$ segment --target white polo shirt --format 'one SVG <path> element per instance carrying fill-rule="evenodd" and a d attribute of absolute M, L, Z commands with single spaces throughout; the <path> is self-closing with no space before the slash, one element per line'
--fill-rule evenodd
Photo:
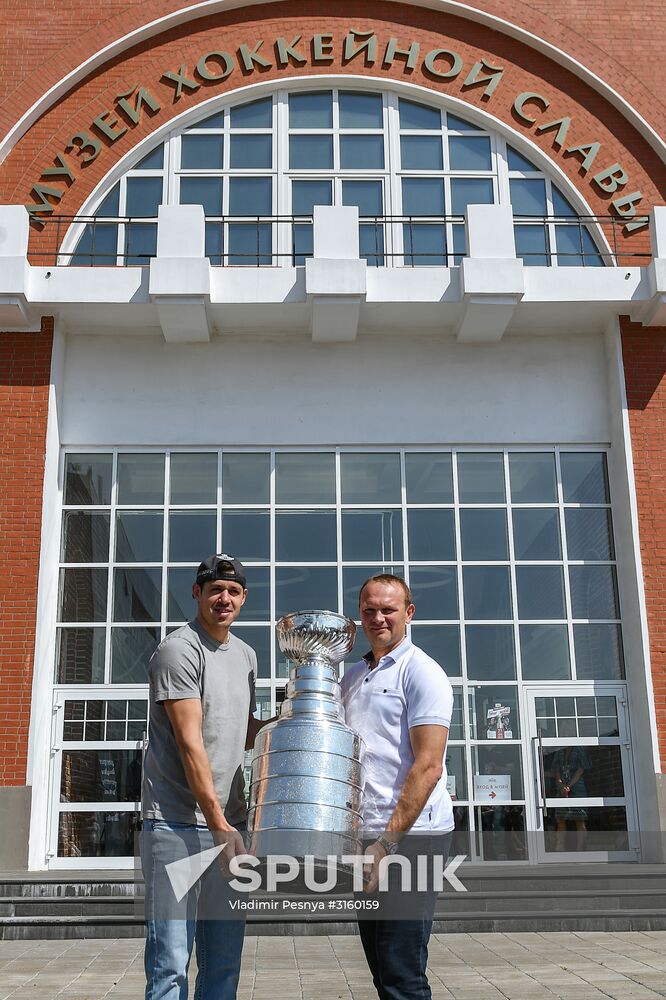
<path fill-rule="evenodd" d="M 408 732 L 414 726 L 432 724 L 450 727 L 454 695 L 449 680 L 441 667 L 422 650 L 405 638 L 395 649 L 381 659 L 373 669 L 365 659 L 347 668 L 341 682 L 347 724 L 361 735 L 366 744 L 363 762 L 364 782 L 363 813 L 364 827 L 375 832 L 383 832 L 395 808 L 406 777 L 415 760 Z M 411 830 L 420 832 L 433 831 L 447 832 L 454 829 L 452 802 L 446 787 L 446 768 Z"/>

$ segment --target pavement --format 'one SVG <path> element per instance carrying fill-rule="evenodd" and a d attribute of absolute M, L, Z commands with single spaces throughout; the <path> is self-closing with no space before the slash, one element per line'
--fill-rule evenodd
<path fill-rule="evenodd" d="M 431 940 L 429 970 L 433 1000 L 604 1000 L 652 1000 L 666 997 L 666 931 L 640 932 L 478 933 L 435 934 Z M 0 941 L 0 1000 L 143 1000 L 142 939 L 89 939 L 68 941 Z M 358 937 L 344 936 L 246 937 L 238 1000 L 376 1000 Z"/>

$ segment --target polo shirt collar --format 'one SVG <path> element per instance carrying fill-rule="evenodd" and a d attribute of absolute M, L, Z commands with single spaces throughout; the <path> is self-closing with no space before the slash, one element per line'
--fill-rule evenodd
<path fill-rule="evenodd" d="M 394 663 L 403 655 L 412 644 L 408 636 L 404 636 L 406 637 L 392 650 L 380 659 L 376 665 L 376 668 Z M 362 657 L 369 669 L 372 669 L 372 665 L 374 661 L 371 649 Z"/>

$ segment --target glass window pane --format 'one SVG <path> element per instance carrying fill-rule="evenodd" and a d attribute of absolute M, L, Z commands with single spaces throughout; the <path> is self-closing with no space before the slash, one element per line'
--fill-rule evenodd
<path fill-rule="evenodd" d="M 162 573 L 161 568 L 129 568 L 114 570 L 114 622 L 159 622 L 161 615 L 161 593 Z"/>
<path fill-rule="evenodd" d="M 117 512 L 116 519 L 115 557 L 117 562 L 161 562 L 163 547 L 163 515 L 159 513 L 152 513 L 129 511 Z"/>
<path fill-rule="evenodd" d="M 126 226 L 123 247 L 124 263 L 128 266 L 143 266 L 149 264 L 150 258 L 156 256 L 157 236 L 157 224 L 131 224 Z"/>
<path fill-rule="evenodd" d="M 342 512 L 342 555 L 344 560 L 357 561 L 365 560 L 398 561 L 403 558 L 402 515 L 400 510 L 347 510 Z"/>
<path fill-rule="evenodd" d="M 180 181 L 180 204 L 199 204 L 203 206 L 205 216 L 218 217 L 222 215 L 222 177 L 200 177 L 183 177 Z"/>
<path fill-rule="evenodd" d="M 223 136 L 219 134 L 189 134 L 181 136 L 181 169 L 221 169 L 223 165 Z"/>
<path fill-rule="evenodd" d="M 512 503 L 548 503 L 557 501 L 557 491 L 555 457 L 552 453 L 509 453 L 509 469 Z"/>
<path fill-rule="evenodd" d="M 56 684 L 104 684 L 105 642 L 105 628 L 59 628 L 57 632 L 56 675 Z"/>
<path fill-rule="evenodd" d="M 192 504 L 215 503 L 217 498 L 217 481 L 218 457 L 216 453 L 172 453 L 170 459 L 170 503 L 175 504 Z"/>
<path fill-rule="evenodd" d="M 559 515 L 556 509 L 539 508 L 531 509 L 513 509 L 514 552 L 516 560 L 556 560 L 561 558 Z"/>
<path fill-rule="evenodd" d="M 443 153 L 441 136 L 417 136 L 409 135 L 400 137 L 401 158 L 401 166 L 403 170 L 443 170 Z"/>
<path fill-rule="evenodd" d="M 615 559 L 611 528 L 610 510 L 595 508 L 570 508 L 565 511 L 565 517 L 568 555 L 570 560 L 583 560 L 600 561 Z"/>
<path fill-rule="evenodd" d="M 603 261 L 589 232 L 585 227 L 574 225 L 557 225 L 555 229 L 556 245 L 557 249 L 559 266 L 603 266 Z"/>
<path fill-rule="evenodd" d="M 60 570 L 59 595 L 59 620 L 65 622 L 89 622 L 106 620 L 108 570 L 99 568 L 93 569 L 71 568 Z"/>
<path fill-rule="evenodd" d="M 404 570 L 402 566 L 389 564 L 379 565 L 375 564 L 363 566 L 345 567 L 342 572 L 343 580 L 343 614 L 354 620 L 359 621 L 359 596 L 362 585 L 372 576 L 385 573 L 390 574 L 404 578 Z M 367 641 L 360 628 L 357 633 L 356 645 L 361 644 L 362 648 L 360 652 L 355 648 L 347 659 L 349 663 L 355 662 L 354 657 L 358 651 L 357 660 L 368 650 Z"/>
<path fill-rule="evenodd" d="M 64 750 L 61 777 L 60 802 L 97 802 L 105 801 L 120 802 L 137 801 L 141 795 L 141 750 L 113 749 L 96 750 L 87 749 L 83 750 Z"/>
<path fill-rule="evenodd" d="M 270 453 L 225 453 L 223 457 L 223 478 L 222 487 L 223 503 L 228 504 L 242 504 L 269 503 Z"/>
<path fill-rule="evenodd" d="M 95 216 L 103 218 L 113 218 L 119 216 L 119 206 L 120 184 L 118 181 L 108 194 L 104 198 L 95 212 Z"/>
<path fill-rule="evenodd" d="M 231 136 L 230 153 L 230 168 L 270 168 L 272 164 L 272 134 L 260 134 L 256 135 L 239 133 Z"/>
<path fill-rule="evenodd" d="M 456 560 L 456 550 L 454 515 L 453 510 L 433 509 L 412 509 L 408 511 L 409 560 L 428 561 L 438 560 L 449 561 Z"/>
<path fill-rule="evenodd" d="M 298 267 L 304 266 L 306 258 L 313 256 L 313 225 L 294 225 L 292 230 L 293 238 L 293 266 Z"/>
<path fill-rule="evenodd" d="M 516 581 L 519 618 L 529 620 L 545 619 L 545 620 L 566 618 L 565 605 L 563 571 L 560 566 L 518 566 L 516 570 Z"/>
<path fill-rule="evenodd" d="M 406 266 L 447 266 L 447 257 L 446 231 L 444 225 L 415 224 L 407 223 L 403 225 L 404 258 Z"/>
<path fill-rule="evenodd" d="M 449 144 L 450 166 L 451 170 L 488 170 L 492 169 L 490 138 L 486 136 L 449 136 Z"/>
<path fill-rule="evenodd" d="M 117 502 L 124 505 L 137 504 L 162 504 L 164 500 L 164 454 L 119 454 L 118 459 L 118 495 Z"/>
<path fill-rule="evenodd" d="M 453 178 L 451 182 L 451 212 L 455 215 L 466 215 L 468 204 L 492 204 L 494 200 L 493 183 L 491 179 L 471 178 L 457 179 Z"/>
<path fill-rule="evenodd" d="M 222 547 L 223 551 L 235 554 L 243 561 L 266 560 L 270 559 L 270 524 L 268 512 L 245 511 L 241 512 L 222 512 Z"/>
<path fill-rule="evenodd" d="M 382 181 L 365 181 L 345 180 L 342 185 L 343 205 L 358 206 L 360 216 L 381 216 L 383 212 L 382 197 Z"/>
<path fill-rule="evenodd" d="M 441 113 L 438 109 L 407 100 L 399 100 L 400 129 L 411 129 L 436 130 L 441 129 Z"/>
<path fill-rule="evenodd" d="M 108 454 L 70 454 L 66 457 L 65 474 L 64 503 L 69 505 L 110 504 L 111 496 L 112 464 L 112 456 Z"/>
<path fill-rule="evenodd" d="M 212 512 L 193 511 L 191 512 L 171 512 L 169 516 L 169 540 L 168 557 L 171 562 L 200 562 L 216 550 L 216 514 Z"/>
<path fill-rule="evenodd" d="M 336 561 L 337 549 L 336 515 L 334 511 L 305 512 L 301 511 L 284 511 L 276 513 L 276 557 L 278 561 L 302 562 Z"/>
<path fill-rule="evenodd" d="M 443 216 L 445 212 L 444 183 L 442 179 L 434 178 L 402 178 L 402 213 L 406 216 Z"/>
<path fill-rule="evenodd" d="M 249 645 L 255 652 L 257 656 L 257 677 L 261 679 L 268 679 L 271 675 L 271 661 L 270 656 L 271 630 L 267 627 L 245 627 L 235 622 L 232 627 L 233 634 Z"/>
<path fill-rule="evenodd" d="M 223 252 L 223 232 L 224 226 L 222 222 L 207 222 L 205 225 L 205 254 L 209 259 L 212 266 L 220 266 L 223 262 L 222 258 Z"/>
<path fill-rule="evenodd" d="M 272 226 L 268 224 L 262 224 L 247 223 L 229 225 L 229 247 L 228 264 L 233 265 L 258 266 L 268 266 L 272 260 Z"/>
<path fill-rule="evenodd" d="M 451 797 L 454 801 L 467 799 L 467 779 L 464 747 L 455 747 L 449 745 L 446 750 L 445 759 L 446 783 Z"/>
<path fill-rule="evenodd" d="M 520 625 L 520 640 L 523 680 L 561 680 L 570 679 L 571 675 L 569 656 L 568 628 L 564 625 Z"/>
<path fill-rule="evenodd" d="M 83 511 L 64 511 L 63 516 L 63 528 L 61 552 L 61 562 L 76 563 L 103 562 L 108 561 L 109 547 L 109 529 L 110 519 L 108 513 L 91 513 Z"/>
<path fill-rule="evenodd" d="M 127 186 L 126 195 L 126 215 L 131 218 L 156 218 L 158 213 L 158 207 L 162 201 L 162 191 L 163 181 L 161 177 L 129 177 L 126 182 Z"/>
<path fill-rule="evenodd" d="M 332 185 L 330 180 L 303 181 L 295 180 L 292 183 L 292 211 L 295 216 L 303 215 L 308 216 L 313 215 L 314 205 L 332 205 Z"/>
<path fill-rule="evenodd" d="M 167 576 L 168 587 L 167 600 L 167 620 L 173 622 L 184 622 L 196 617 L 196 605 L 192 596 L 192 589 L 196 575 L 196 566 L 168 569 Z"/>
<path fill-rule="evenodd" d="M 513 745 L 500 745 L 496 743 L 473 748 L 473 770 L 475 775 L 488 775 L 505 776 L 509 778 L 509 799 L 520 799 L 524 797 L 522 774 L 521 753 L 520 747 Z"/>
<path fill-rule="evenodd" d="M 606 465 L 605 453 L 573 452 L 561 454 L 561 464 L 563 495 L 565 502 L 572 502 L 586 504 L 609 504 L 608 480 Z"/>
<path fill-rule="evenodd" d="M 455 620 L 459 619 L 457 574 L 455 567 L 429 566 L 410 569 L 410 585 L 413 595 L 418 620 Z"/>
<path fill-rule="evenodd" d="M 454 266 L 460 266 L 463 257 L 467 255 L 467 249 L 465 225 L 452 225 L 453 239 L 453 245 L 454 257 L 453 262 Z"/>
<path fill-rule="evenodd" d="M 162 169 L 164 160 L 164 145 L 162 143 L 143 157 L 132 169 L 136 170 L 143 169 Z"/>
<path fill-rule="evenodd" d="M 113 266 L 117 264 L 118 225 L 101 222 L 97 220 L 84 226 L 81 236 L 77 243 L 75 252 L 71 255 L 62 255 L 65 262 L 75 266 Z"/>
<path fill-rule="evenodd" d="M 508 620 L 512 617 L 511 610 L 511 587 L 508 567 L 496 566 L 465 566 L 463 570 L 463 581 L 465 616 L 468 620 Z"/>
<path fill-rule="evenodd" d="M 212 129 L 223 128 L 225 112 L 224 111 L 220 111 L 194 123 L 190 130 L 208 128 Z"/>
<path fill-rule="evenodd" d="M 544 216 L 548 214 L 547 210 L 545 180 L 541 178 L 533 178 L 529 179 L 510 179 L 510 197 L 514 215 L 519 216 Z"/>
<path fill-rule="evenodd" d="M 276 503 L 335 503 L 335 453 L 310 453 L 280 452 L 275 455 Z"/>
<path fill-rule="evenodd" d="M 58 843 L 58 857 L 87 857 L 94 858 L 114 856 L 132 858 L 134 854 L 136 833 L 141 829 L 141 813 L 128 811 L 114 812 L 61 812 L 59 816 Z"/>
<path fill-rule="evenodd" d="M 424 625 L 414 624 L 411 628 L 411 634 L 412 642 L 420 648 L 440 665 L 448 677 L 461 677 L 460 634 L 459 625 Z"/>
<path fill-rule="evenodd" d="M 113 628 L 111 632 L 111 683 L 148 683 L 148 663 L 160 640 L 160 628 Z"/>
<path fill-rule="evenodd" d="M 289 165 L 291 169 L 333 169 L 333 139 L 331 135 L 325 134 L 313 134 L 311 135 L 291 135 L 289 139 Z"/>
<path fill-rule="evenodd" d="M 587 566 L 569 566 L 572 609 L 574 619 L 614 619 L 619 617 L 616 574 L 614 566 L 585 565 Z"/>
<path fill-rule="evenodd" d="M 620 625 L 610 624 L 574 624 L 574 641 L 577 678 L 583 680 L 622 680 L 625 674 L 621 630 Z"/>
<path fill-rule="evenodd" d="M 301 610 L 337 610 L 337 571 L 335 567 L 278 567 L 275 572 L 276 584 L 276 615 L 279 617 L 290 612 Z"/>
<path fill-rule="evenodd" d="M 310 93 L 298 93 L 289 95 L 289 122 L 290 128 L 331 128 L 333 123 L 332 112 L 332 94 L 329 90 Z"/>
<path fill-rule="evenodd" d="M 405 454 L 405 465 L 407 496 L 407 502 L 416 504 L 427 503 L 453 503 L 452 457 L 450 453 L 412 453 Z"/>
<path fill-rule="evenodd" d="M 342 169 L 384 169 L 384 139 L 382 135 L 340 135 L 340 165 Z"/>
<path fill-rule="evenodd" d="M 233 216 L 270 216 L 272 212 L 272 181 L 270 177 L 232 177 L 229 182 L 229 213 Z"/>
<path fill-rule="evenodd" d="M 548 235 L 544 227 L 540 225 L 514 225 L 514 233 L 517 257 L 521 258 L 526 266 L 546 266 L 550 264 Z"/>
<path fill-rule="evenodd" d="M 270 128 L 272 124 L 272 98 L 265 98 L 236 106 L 231 109 L 230 114 L 231 128 Z"/>
<path fill-rule="evenodd" d="M 270 617 L 270 577 L 268 567 L 246 567 L 246 572 L 248 595 L 242 611 L 243 621 L 267 621 Z"/>
<path fill-rule="evenodd" d="M 366 260 L 369 266 L 384 266 L 384 238 L 383 225 L 379 223 L 376 225 L 361 225 L 359 228 L 359 253 L 361 258 Z"/>
<path fill-rule="evenodd" d="M 505 499 L 503 455 L 496 453 L 459 453 L 457 457 L 459 497 L 460 503 L 504 503 Z"/>
<path fill-rule="evenodd" d="M 517 690 L 515 686 L 501 685 L 481 685 L 470 692 L 470 710 L 472 738 L 483 740 L 490 739 L 497 741 L 497 732 L 501 729 L 503 739 L 520 739 L 520 723 L 517 702 Z M 502 708 L 509 709 L 508 713 L 498 711 Z"/>
<path fill-rule="evenodd" d="M 508 540 L 506 511 L 494 509 L 490 510 L 460 510 L 462 559 L 468 561 L 495 561 L 508 560 Z"/>
<path fill-rule="evenodd" d="M 342 91 L 339 95 L 340 128 L 375 128 L 379 129 L 383 127 L 382 106 L 382 95 L 348 92 Z"/>
<path fill-rule="evenodd" d="M 398 453 L 342 453 L 341 458 L 341 483 L 343 504 L 358 503 L 401 503 L 401 493 L 400 457 Z"/>
<path fill-rule="evenodd" d="M 481 127 L 449 112 L 447 115 L 447 126 L 448 130 L 457 132 L 464 131 L 482 131 Z"/>
<path fill-rule="evenodd" d="M 524 156 L 509 145 L 507 145 L 508 163 L 509 170 L 524 172 L 536 172 L 539 168 L 533 164 Z"/>
<path fill-rule="evenodd" d="M 485 625 L 481 626 L 467 625 L 465 631 L 467 662 L 467 674 L 469 679 L 489 681 L 504 680 L 512 680 L 516 678 L 516 666 L 513 627 L 501 625 Z"/>
<path fill-rule="evenodd" d="M 553 214 L 559 217 L 575 217 L 577 213 L 569 202 L 556 187 L 552 184 L 552 192 Z"/>

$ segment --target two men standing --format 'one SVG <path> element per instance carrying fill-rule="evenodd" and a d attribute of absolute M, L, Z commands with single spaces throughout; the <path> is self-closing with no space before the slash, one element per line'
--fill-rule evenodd
<path fill-rule="evenodd" d="M 195 1000 L 233 1000 L 236 995 L 244 930 L 243 920 L 196 919 L 197 894 L 190 894 L 187 912 L 177 918 L 159 913 L 159 867 L 164 868 L 163 838 L 194 838 L 196 853 L 220 845 L 223 862 L 246 852 L 242 833 L 246 819 L 242 766 L 244 747 L 251 747 L 262 723 L 254 718 L 255 651 L 229 632 L 248 595 L 243 564 L 229 555 L 210 556 L 199 567 L 192 594 L 197 604 L 196 619 L 165 638 L 150 663 L 150 740 L 144 764 L 144 836 L 151 839 L 151 849 L 144 854 L 148 932 L 145 955 L 147 983 L 146 1000 L 187 1000 L 187 972 L 194 943 L 198 966 Z M 381 574 L 365 582 L 360 593 L 360 617 L 372 651 L 346 672 L 341 685 L 347 721 L 365 740 L 364 828 L 375 834 L 364 850 L 373 860 L 367 869 L 366 892 L 377 890 L 380 859 L 399 850 L 408 854 L 411 848 L 447 856 L 453 826 L 452 806 L 443 775 L 443 761 L 453 702 L 451 686 L 441 668 L 405 636 L 415 609 L 409 589 L 401 578 Z M 406 1000 L 431 997 L 426 974 L 427 951 L 437 893 L 430 891 L 425 897 L 417 920 L 359 920 L 362 943 L 380 1000 Z"/>

